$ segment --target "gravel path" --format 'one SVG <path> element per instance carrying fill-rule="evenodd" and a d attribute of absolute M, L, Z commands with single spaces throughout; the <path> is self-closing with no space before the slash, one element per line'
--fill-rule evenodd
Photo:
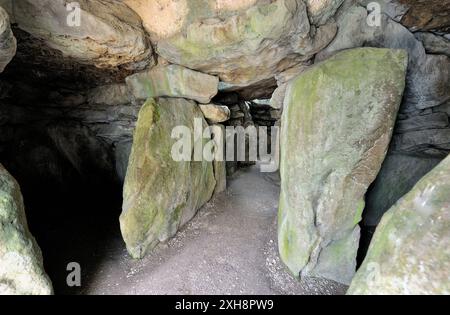
<path fill-rule="evenodd" d="M 285 270 L 278 258 L 276 244 L 276 221 L 279 190 L 276 176 L 260 173 L 257 167 L 239 171 L 230 181 L 228 191 L 217 196 L 201 210 L 196 218 L 192 221 L 167 244 L 161 244 L 149 255 L 141 261 L 132 260 L 127 254 L 119 233 L 106 242 L 100 242 L 94 246 L 102 246 L 101 252 L 93 250 L 97 255 L 87 254 L 82 261 L 88 267 L 83 272 L 83 283 L 79 290 L 71 289 L 61 293 L 82 294 L 210 294 L 216 295 L 243 294 L 251 295 L 258 294 L 343 294 L 346 288 L 320 279 L 311 279 L 302 283 L 290 276 Z"/>

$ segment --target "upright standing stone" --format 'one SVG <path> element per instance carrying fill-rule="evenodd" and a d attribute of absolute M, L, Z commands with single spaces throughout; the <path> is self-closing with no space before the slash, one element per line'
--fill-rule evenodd
<path fill-rule="evenodd" d="M 426 176 L 407 194 L 385 214 L 375 234 L 364 262 L 354 279 L 349 290 L 348 294 L 384 294 L 407 295 L 439 294 L 446 295 L 450 294 L 450 156 Z"/>
<path fill-rule="evenodd" d="M 192 138 L 192 132 L 194 128 L 194 119 L 200 119 L 202 129 L 208 126 L 199 108 L 194 102 L 181 99 L 161 99 L 157 101 L 150 99 L 143 106 L 140 113 L 134 136 L 132 149 L 125 181 L 123 210 L 120 220 L 121 230 L 129 252 L 134 258 L 142 258 L 146 253 L 160 242 L 165 241 L 174 236 L 178 229 L 190 220 L 196 213 L 198 209 L 211 199 L 216 183 L 214 176 L 213 163 L 205 160 L 201 161 L 176 161 L 171 153 L 177 140 L 171 137 L 175 127 L 188 128 L 191 141 L 184 143 L 187 147 L 190 159 L 195 146 L 206 140 Z"/>
<path fill-rule="evenodd" d="M 226 138 L 226 131 L 224 125 L 216 124 L 211 126 L 215 146 L 214 151 L 214 160 L 213 162 L 216 185 L 214 195 L 224 192 L 227 188 L 226 160 L 225 152 L 226 144 L 225 142 Z"/>
<path fill-rule="evenodd" d="M 355 272 L 359 233 L 359 224 L 365 204 L 364 196 L 368 187 L 376 178 L 386 154 L 405 84 L 407 57 L 405 52 L 397 50 L 362 48 L 342 52 L 304 72 L 290 83 L 285 100 L 285 109 L 282 120 L 281 153 L 281 167 L 282 187 L 279 214 L 279 246 L 282 259 L 294 275 L 317 276 L 349 284 Z"/>
<path fill-rule="evenodd" d="M 53 292 L 51 283 L 43 268 L 43 260 L 41 252 L 34 238 L 29 231 L 26 218 L 22 197 L 19 186 L 12 176 L 0 165 L 0 295 L 49 295 Z"/>

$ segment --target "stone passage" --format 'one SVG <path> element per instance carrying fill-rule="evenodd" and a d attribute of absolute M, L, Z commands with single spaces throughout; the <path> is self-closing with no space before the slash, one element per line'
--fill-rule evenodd
<path fill-rule="evenodd" d="M 77 0 L 78 11 L 66 0 L 0 0 L 0 162 L 10 172 L 0 171 L 0 292 L 51 294 L 51 286 L 43 270 L 40 252 L 27 228 L 27 222 L 45 257 L 45 267 L 57 293 L 76 292 L 66 285 L 66 261 L 81 262 L 83 273 L 95 280 L 112 246 L 124 262 L 154 263 L 150 256 L 172 242 L 171 238 L 215 195 L 228 212 L 219 221 L 209 220 L 201 242 L 188 242 L 190 250 L 171 261 L 190 263 L 182 268 L 156 265 L 163 274 L 154 274 L 154 264 L 136 282 L 158 278 L 165 284 L 152 292 L 172 292 L 172 277 L 178 277 L 177 292 L 204 293 L 212 286 L 198 287 L 209 271 L 232 287 L 238 280 L 249 282 L 253 277 L 238 276 L 261 265 L 262 238 L 274 234 L 265 218 L 242 219 L 251 208 L 257 213 L 259 203 L 273 215 L 274 190 L 259 200 L 261 178 L 250 172 L 243 182 L 232 177 L 251 165 L 274 166 L 267 153 L 281 152 L 282 176 L 278 234 L 281 259 L 297 278 L 275 275 L 283 293 L 311 292 L 295 289 L 296 285 L 322 278 L 327 293 L 332 279 L 348 285 L 356 270 L 355 256 L 359 238 L 358 264 L 363 262 L 372 236 L 384 214 L 412 189 L 419 180 L 447 157 L 450 149 L 450 0 L 376 0 L 382 12 L 372 8 L 374 0 Z M 386 232 L 387 223 L 381 226 L 366 262 L 350 292 L 448 292 L 448 274 L 448 256 L 432 251 L 448 244 L 448 218 L 445 214 L 420 216 L 434 199 L 430 196 L 399 221 L 390 213 L 383 222 L 405 222 L 405 227 Z M 229 161 L 175 162 L 171 153 L 173 127 L 183 125 L 191 132 L 196 117 L 204 128 L 244 130 L 248 133 L 225 137 L 233 146 L 248 149 Z M 119 293 L 148 292 L 143 286 L 121 287 Z M 230 289 L 227 293 L 273 292 L 264 284 L 261 290 Z M 422 259 L 420 253 L 409 248 L 411 240 L 420 244 L 420 250 L 435 256 Z M 208 136 L 208 144 L 216 149 L 222 146 L 220 137 Z M 382 237 L 386 233 L 404 246 L 394 248 Z M 124 285 L 128 275 L 111 268 Z M 229 198 L 228 178 L 238 193 Z M 275 254 L 271 268 L 284 268 Z M 372 279 L 374 263 L 379 264 L 380 276 Z M 282 142 L 277 128 L 263 131 L 260 127 L 283 127 Z M 431 192 L 412 190 L 422 200 Z M 269 137 L 252 148 L 252 133 L 260 140 Z M 432 191 L 432 195 L 447 187 L 443 182 Z M 256 279 L 263 279 L 267 270 L 260 268 Z M 193 139 L 186 155 L 201 141 Z M 388 265 L 401 265 L 395 275 Z M 450 194 L 439 193 L 444 205 Z M 413 269 L 407 279 L 403 266 Z M 392 256 L 377 255 L 379 248 Z M 197 279 L 179 278 L 177 272 Z M 207 257 L 204 269 L 192 267 L 202 264 Z M 184 281 L 196 284 L 185 289 Z M 210 243 L 214 235 L 219 248 Z M 409 236 L 408 229 L 421 231 Z M 259 259 L 246 259 L 251 254 Z"/>
<path fill-rule="evenodd" d="M 282 153 L 281 170 L 282 185 L 279 214 L 279 243 L 281 257 L 294 275 L 323 277 L 347 284 L 351 281 L 356 268 L 356 256 L 359 239 L 359 224 L 365 204 L 364 196 L 368 187 L 376 177 L 388 148 L 405 83 L 407 56 L 404 51 L 366 48 L 342 52 L 311 68 L 293 80 L 288 89 L 282 121 L 281 149 Z"/>

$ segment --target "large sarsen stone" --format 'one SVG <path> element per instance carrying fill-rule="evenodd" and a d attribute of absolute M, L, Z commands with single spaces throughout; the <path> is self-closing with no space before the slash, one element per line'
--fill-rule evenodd
<path fill-rule="evenodd" d="M 407 63 L 407 55 L 404 51 L 369 48 L 362 48 L 342 52 L 322 63 L 316 65 L 303 73 L 291 82 L 287 92 L 282 122 L 281 149 L 281 167 L 282 187 L 279 214 L 279 246 L 282 259 L 294 275 L 323 277 L 346 284 L 350 283 L 355 271 L 359 234 L 359 224 L 365 204 L 364 196 L 368 187 L 376 178 L 387 151 L 404 88 Z"/>
<path fill-rule="evenodd" d="M 140 258 L 161 241 L 166 241 L 176 233 L 178 229 L 192 218 L 200 207 L 210 200 L 214 191 L 216 184 L 212 162 L 202 161 L 175 161 L 172 156 L 172 147 L 177 141 L 171 138 L 173 127 L 184 126 L 192 131 L 195 118 L 200 119 L 204 127 L 208 127 L 199 108 L 194 102 L 181 99 L 160 99 L 156 101 L 150 98 L 144 105 L 141 110 L 134 136 L 134 140 L 125 182 L 123 210 L 120 220 L 121 230 L 129 252 L 135 258 Z M 200 144 L 201 138 L 190 142 L 189 153 L 193 151 L 194 146 Z"/>
<path fill-rule="evenodd" d="M 156 44 L 158 54 L 172 63 L 218 76 L 225 82 L 238 86 L 249 86 L 272 78 L 277 73 L 309 59 L 332 40 L 336 33 L 336 27 L 334 23 L 326 21 L 339 5 L 339 1 L 327 1 L 326 5 L 316 6 L 310 0 L 307 6 L 303 0 L 194 0 L 126 0 L 125 2 L 142 17 L 146 29 Z M 318 28 L 309 24 L 308 7 L 314 14 L 313 18 L 322 24 Z"/>

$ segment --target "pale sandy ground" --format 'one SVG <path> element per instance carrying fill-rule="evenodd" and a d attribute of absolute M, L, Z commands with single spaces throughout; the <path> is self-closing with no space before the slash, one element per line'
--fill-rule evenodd
<path fill-rule="evenodd" d="M 275 175 L 262 174 L 257 167 L 240 170 L 229 182 L 228 191 L 216 197 L 199 212 L 198 216 L 167 244 L 162 244 L 146 258 L 140 261 L 132 260 L 127 254 L 119 234 L 98 246 L 102 246 L 100 254 L 85 254 L 84 264 L 93 264 L 83 271 L 83 283 L 79 290 L 73 289 L 60 293 L 91 294 L 212 294 L 217 295 L 244 294 L 248 295 L 261 294 L 343 294 L 346 288 L 337 284 L 317 279 L 312 279 L 301 283 L 289 275 L 278 259 L 276 244 L 276 221 L 279 192 L 279 186 Z"/>

